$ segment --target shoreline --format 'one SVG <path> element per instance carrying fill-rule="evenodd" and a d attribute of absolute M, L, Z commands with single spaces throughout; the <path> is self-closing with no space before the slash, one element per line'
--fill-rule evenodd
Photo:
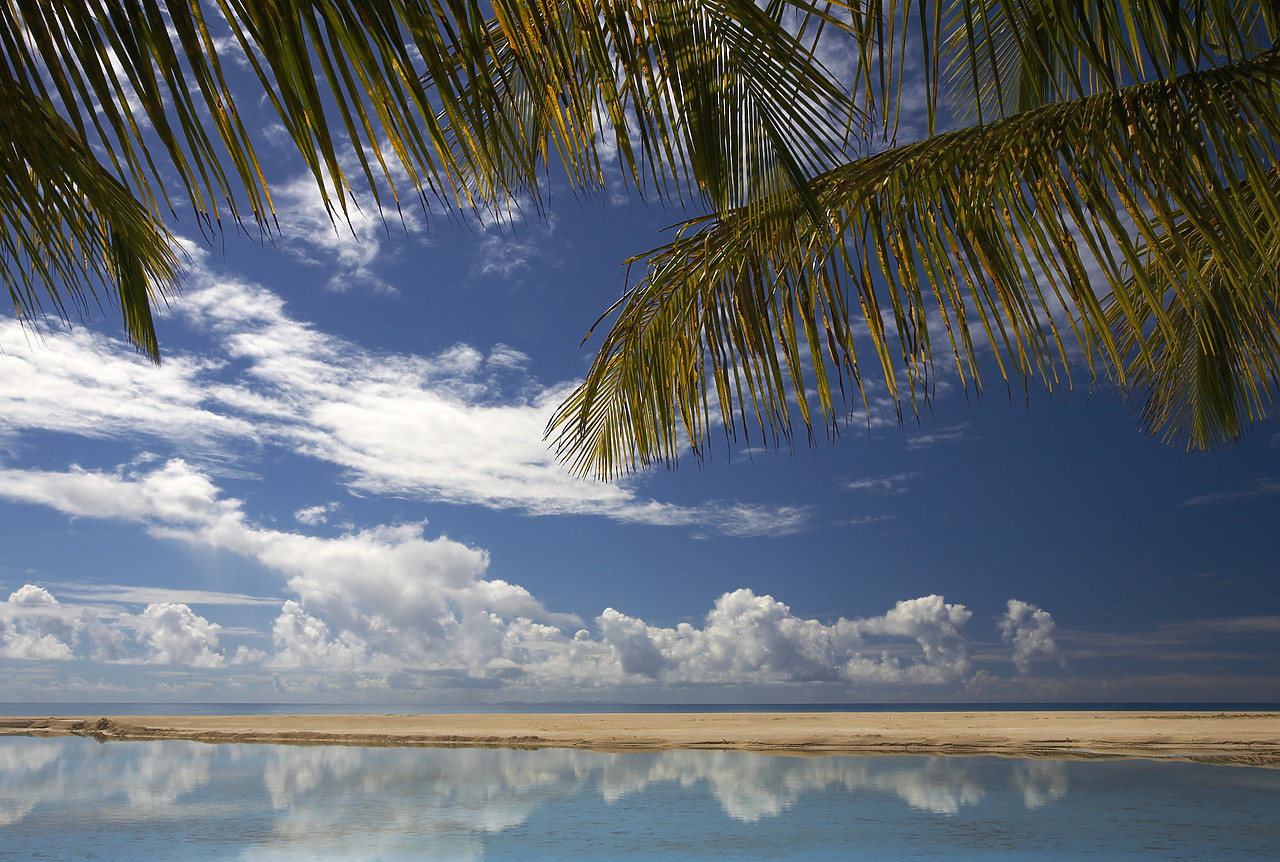
<path fill-rule="evenodd" d="M 644 713 L 391 715 L 95 716 L 0 718 L 0 736 L 88 736 L 103 741 L 186 740 L 211 743 L 514 748 L 520 749 L 569 748 L 612 752 L 684 749 L 733 750 L 781 754 L 926 754 L 1088 758 L 1111 757 L 1158 757 L 1280 767 L 1280 712 L 989 712 L 968 710 L 952 712 L 818 713 Z"/>

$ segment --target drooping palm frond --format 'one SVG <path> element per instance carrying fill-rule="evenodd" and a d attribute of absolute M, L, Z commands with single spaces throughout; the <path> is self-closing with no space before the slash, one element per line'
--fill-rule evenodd
<path fill-rule="evenodd" d="M 431 73 L 435 87 L 457 87 L 448 100 L 466 107 L 448 124 L 462 150 L 486 154 L 488 164 L 524 169 L 525 176 L 504 176 L 506 194 L 512 185 L 534 186 L 536 171 L 553 147 L 578 188 L 596 188 L 603 182 L 602 145 L 616 158 L 624 181 L 672 197 L 699 200 L 714 209 L 737 207 L 786 189 L 803 193 L 809 176 L 840 161 L 850 107 L 848 98 L 815 58 L 813 44 L 783 24 L 783 11 L 851 34 L 840 4 L 787 0 L 765 10 L 746 0 L 498 0 L 486 32 L 459 31 L 457 45 L 488 40 L 485 52 L 456 48 L 453 57 L 467 65 L 465 77 L 450 76 L 446 70 Z M 472 65 L 478 53 L 489 62 Z"/>
<path fill-rule="evenodd" d="M 693 225 L 648 259 L 648 276 L 628 295 L 583 384 L 558 411 L 547 430 L 573 469 L 607 478 L 676 456 L 684 444 L 704 452 L 718 416 L 729 434 L 756 427 L 776 437 L 791 437 L 793 409 L 812 433 L 814 396 L 824 422 L 836 423 L 847 406 L 846 384 L 864 390 L 859 351 L 875 353 L 878 375 L 898 403 L 928 391 L 940 339 L 962 380 L 977 380 L 979 352 L 991 344 L 1004 378 L 1025 384 L 1036 375 L 1052 385 L 1069 370 L 1059 326 L 1069 327 L 1089 358 L 1127 385 L 1161 339 L 1173 343 L 1182 324 L 1169 310 L 1201 307 L 1214 290 L 1229 290 L 1235 314 L 1265 319 L 1275 302 L 1259 291 L 1256 248 L 1280 226 L 1280 200 L 1264 180 L 1280 154 L 1280 53 L 1269 51 L 1251 60 L 1039 107 L 998 122 L 934 136 L 842 166 L 815 179 L 811 187 L 826 216 L 814 221 L 795 196 Z M 1165 237 L 1192 230 L 1225 288 L 1213 287 Z M 1246 184 L 1255 190 L 1256 208 L 1247 215 L 1215 190 Z M 1116 290 L 1107 309 L 1101 303 L 1106 284 Z"/>
<path fill-rule="evenodd" d="M 858 31 L 863 37 L 863 91 L 868 105 L 879 103 L 882 113 L 901 99 L 903 86 L 915 90 L 923 84 L 931 134 L 940 116 L 966 124 L 993 122 L 1027 110 L 1100 92 L 1113 92 L 1136 83 L 1171 79 L 1188 72 L 1230 65 L 1264 52 L 1272 44 L 1280 19 L 1280 9 L 1272 2 L 1249 0 L 954 0 L 935 2 L 889 0 L 866 6 Z M 941 101 L 950 111 L 934 110 Z"/>
<path fill-rule="evenodd" d="M 755 199 L 757 189 L 803 191 L 806 176 L 837 161 L 845 112 L 842 93 L 816 62 L 811 43 L 782 24 L 783 11 L 847 30 L 842 3 L 784 0 L 763 11 L 747 0 L 497 0 L 174 0 L 85 0 L 57 3 L 0 1 L 0 70 L 10 91 L 57 107 L 82 147 L 102 153 L 104 165 L 141 199 L 158 242 L 165 235 L 161 218 L 175 207 L 173 179 L 205 228 L 251 220 L 272 231 L 275 213 L 250 132 L 236 108 L 237 96 L 268 97 L 334 215 L 345 214 L 357 194 L 369 195 L 379 209 L 428 200 L 446 207 L 489 206 L 510 196 L 537 193 L 547 165 L 558 160 L 577 187 L 599 186 L 603 149 L 616 149 L 625 177 L 682 197 L 687 192 L 721 208 Z M 247 93 L 230 87 L 223 66 L 231 54 L 251 65 L 261 89 Z M 59 289 L 33 272 L 20 291 Z M 20 223 L 17 210 L 0 213 L 7 225 Z"/>
<path fill-rule="evenodd" d="M 105 294 L 117 298 L 126 332 L 141 351 L 155 359 L 159 354 L 152 317 L 152 303 L 173 293 L 179 264 L 168 234 L 154 223 L 147 211 L 135 200 L 129 188 L 97 161 L 69 124 L 44 102 L 0 75 L 0 166 L 6 181 L 0 187 L 0 210 L 5 216 L 5 229 L 0 240 L 0 273 L 20 320 L 31 323 L 47 312 L 65 318 L 70 308 L 82 312 Z"/>
<path fill-rule="evenodd" d="M 1178 218 L 1172 230 L 1154 239 L 1159 246 L 1146 259 L 1165 263 L 1148 274 L 1157 287 L 1165 285 L 1166 307 L 1162 310 L 1169 326 L 1153 327 L 1154 312 L 1148 296 L 1126 284 L 1103 307 L 1118 337 L 1118 347 L 1127 361 L 1124 374 L 1128 390 L 1141 404 L 1142 422 L 1149 432 L 1171 442 L 1184 442 L 1189 449 L 1209 449 L 1240 438 L 1255 424 L 1275 414 L 1280 383 L 1280 221 L 1273 207 L 1280 198 L 1280 172 L 1274 167 L 1265 178 L 1262 194 L 1252 184 L 1241 184 L 1222 190 L 1227 209 L 1239 214 L 1239 221 L 1226 229 L 1249 228 L 1243 259 L 1227 262 L 1216 256 L 1191 218 Z M 1193 269 L 1202 292 L 1182 291 L 1172 279 Z M 1133 322 L 1124 316 L 1116 297 L 1121 295 L 1134 297 Z M 1251 270 L 1252 284 L 1241 284 Z"/>

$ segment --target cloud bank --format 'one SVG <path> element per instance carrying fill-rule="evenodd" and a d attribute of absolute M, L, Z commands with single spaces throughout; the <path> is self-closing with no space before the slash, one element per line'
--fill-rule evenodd
<path fill-rule="evenodd" d="M 0 471 L 0 497 L 46 505 L 66 514 L 137 522 L 153 535 L 252 559 L 278 575 L 287 596 L 267 631 L 255 633 L 268 650 L 241 643 L 233 652 L 221 624 L 208 616 L 219 607 L 261 606 L 268 598 L 193 592 L 185 603 L 182 590 L 153 591 L 108 587 L 70 589 L 80 600 L 64 604 L 46 587 L 24 584 L 0 608 L 0 634 L 5 658 L 46 661 L 82 660 L 209 669 L 235 667 L 273 678 L 277 688 L 314 686 L 319 679 L 375 688 L 480 687 L 517 690 L 537 685 L 592 690 L 616 686 L 836 684 L 852 691 L 869 684 L 937 686 L 961 682 L 973 672 L 968 609 L 935 594 L 899 602 L 881 615 L 825 622 L 797 617 L 783 601 L 742 588 L 721 595 L 699 625 L 657 626 L 609 607 L 590 622 L 549 609 L 524 587 L 487 576 L 488 552 L 443 536 L 427 537 L 423 523 L 382 526 L 324 538 L 250 524 L 240 500 L 222 497 L 211 477 L 178 458 L 159 466 L 134 465 L 111 471 Z M 1012 661 L 1021 669 L 1035 656 L 1056 654 L 1049 614 L 1024 602 L 1012 601 L 1000 629 L 1013 645 Z"/>

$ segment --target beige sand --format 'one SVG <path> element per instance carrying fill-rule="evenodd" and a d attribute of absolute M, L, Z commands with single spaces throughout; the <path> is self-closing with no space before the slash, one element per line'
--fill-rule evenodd
<path fill-rule="evenodd" d="M 604 750 L 725 749 L 801 753 L 920 753 L 1067 756 L 1125 755 L 1191 757 L 1273 765 L 1280 764 L 1280 713 L 1013 712 L 958 711 L 918 713 L 736 713 L 602 714 L 171 716 L 0 719 L 0 734 L 83 734 L 106 740 L 182 739 L 215 742 L 542 748 L 565 747 Z"/>

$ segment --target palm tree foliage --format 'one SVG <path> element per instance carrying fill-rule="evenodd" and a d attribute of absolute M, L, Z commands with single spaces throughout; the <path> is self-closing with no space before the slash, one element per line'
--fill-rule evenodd
<path fill-rule="evenodd" d="M 717 429 L 792 439 L 794 421 L 836 428 L 874 377 L 902 409 L 929 396 L 938 355 L 968 384 L 978 385 L 980 358 L 990 346 L 1006 381 L 1068 383 L 1073 351 L 1081 346 L 1090 371 L 1134 394 L 1150 431 L 1203 448 L 1236 438 L 1275 410 L 1278 373 L 1276 264 L 1280 254 L 1276 6 L 1238 0 L 948 0 L 861 4 L 809 0 L 253 0 L 0 1 L 0 106 L 5 174 L 0 210 L 6 228 L 0 270 L 20 319 L 83 312 L 102 296 L 119 303 L 129 338 L 158 360 L 151 307 L 174 290 L 181 270 L 163 219 L 185 201 L 206 232 L 249 222 L 275 230 L 271 194 L 236 99 L 267 97 L 337 220 L 364 194 L 378 207 L 487 208 L 538 191 L 553 164 L 584 194 L 601 189 L 614 153 L 626 184 L 708 210 L 644 260 L 647 275 L 621 301 L 589 375 L 549 426 L 564 457 L 579 471 L 607 477 L 675 457 L 685 444 L 701 456 Z M 823 35 L 845 36 L 855 69 L 845 92 L 817 60 Z M 848 162 L 848 136 L 876 119 L 887 143 Z M 922 91 L 925 135 L 899 145 L 893 135 Z M 228 59 L 249 65 L 258 85 L 250 94 L 227 84 Z"/>
<path fill-rule="evenodd" d="M 537 197 L 541 171 L 558 162 L 579 190 L 598 190 L 605 179 L 604 151 L 615 151 L 627 183 L 723 211 L 788 194 L 817 212 L 806 179 L 839 163 L 845 129 L 858 115 L 814 57 L 812 35 L 819 26 L 851 30 L 837 3 L 776 0 L 763 9 L 748 0 L 136 0 L 3 0 L 0 4 L 0 113 L 6 183 L 0 193 L 0 214 L 6 230 L 0 268 L 20 319 L 85 310 L 101 294 L 120 303 L 129 338 L 158 361 L 151 306 L 173 290 L 180 271 L 163 218 L 176 209 L 175 188 L 206 231 L 251 221 L 270 233 L 276 228 L 269 189 L 236 99 L 268 97 L 336 219 L 348 213 L 358 193 L 368 194 L 379 210 L 409 204 L 463 209 L 492 207 L 521 194 Z M 223 70 L 229 58 L 250 65 L 261 89 L 235 90 Z"/>
<path fill-rule="evenodd" d="M 1235 439 L 1275 411 L 1280 372 L 1280 179 L 1280 53 L 1273 44 L 1280 16 L 1275 4 L 1226 0 L 956 0 L 873 4 L 867 13 L 857 87 L 863 105 L 879 109 L 889 141 L 876 152 L 815 175 L 804 193 L 788 191 L 686 223 L 675 240 L 643 258 L 647 274 L 624 296 L 585 381 L 555 415 L 548 430 L 573 469 L 606 478 L 676 457 L 685 445 L 701 458 L 714 435 L 762 432 L 776 443 L 793 438 L 797 413 L 811 440 L 818 423 L 837 429 L 856 398 L 867 408 L 869 376 L 884 384 L 900 412 L 928 397 L 944 363 L 980 392 L 979 362 L 990 347 L 1006 383 L 1068 385 L 1073 355 L 1081 347 L 1091 376 L 1107 378 L 1142 402 L 1141 416 L 1149 432 L 1202 449 Z M 891 139 L 904 91 L 923 88 L 927 134 L 900 145 Z"/>

